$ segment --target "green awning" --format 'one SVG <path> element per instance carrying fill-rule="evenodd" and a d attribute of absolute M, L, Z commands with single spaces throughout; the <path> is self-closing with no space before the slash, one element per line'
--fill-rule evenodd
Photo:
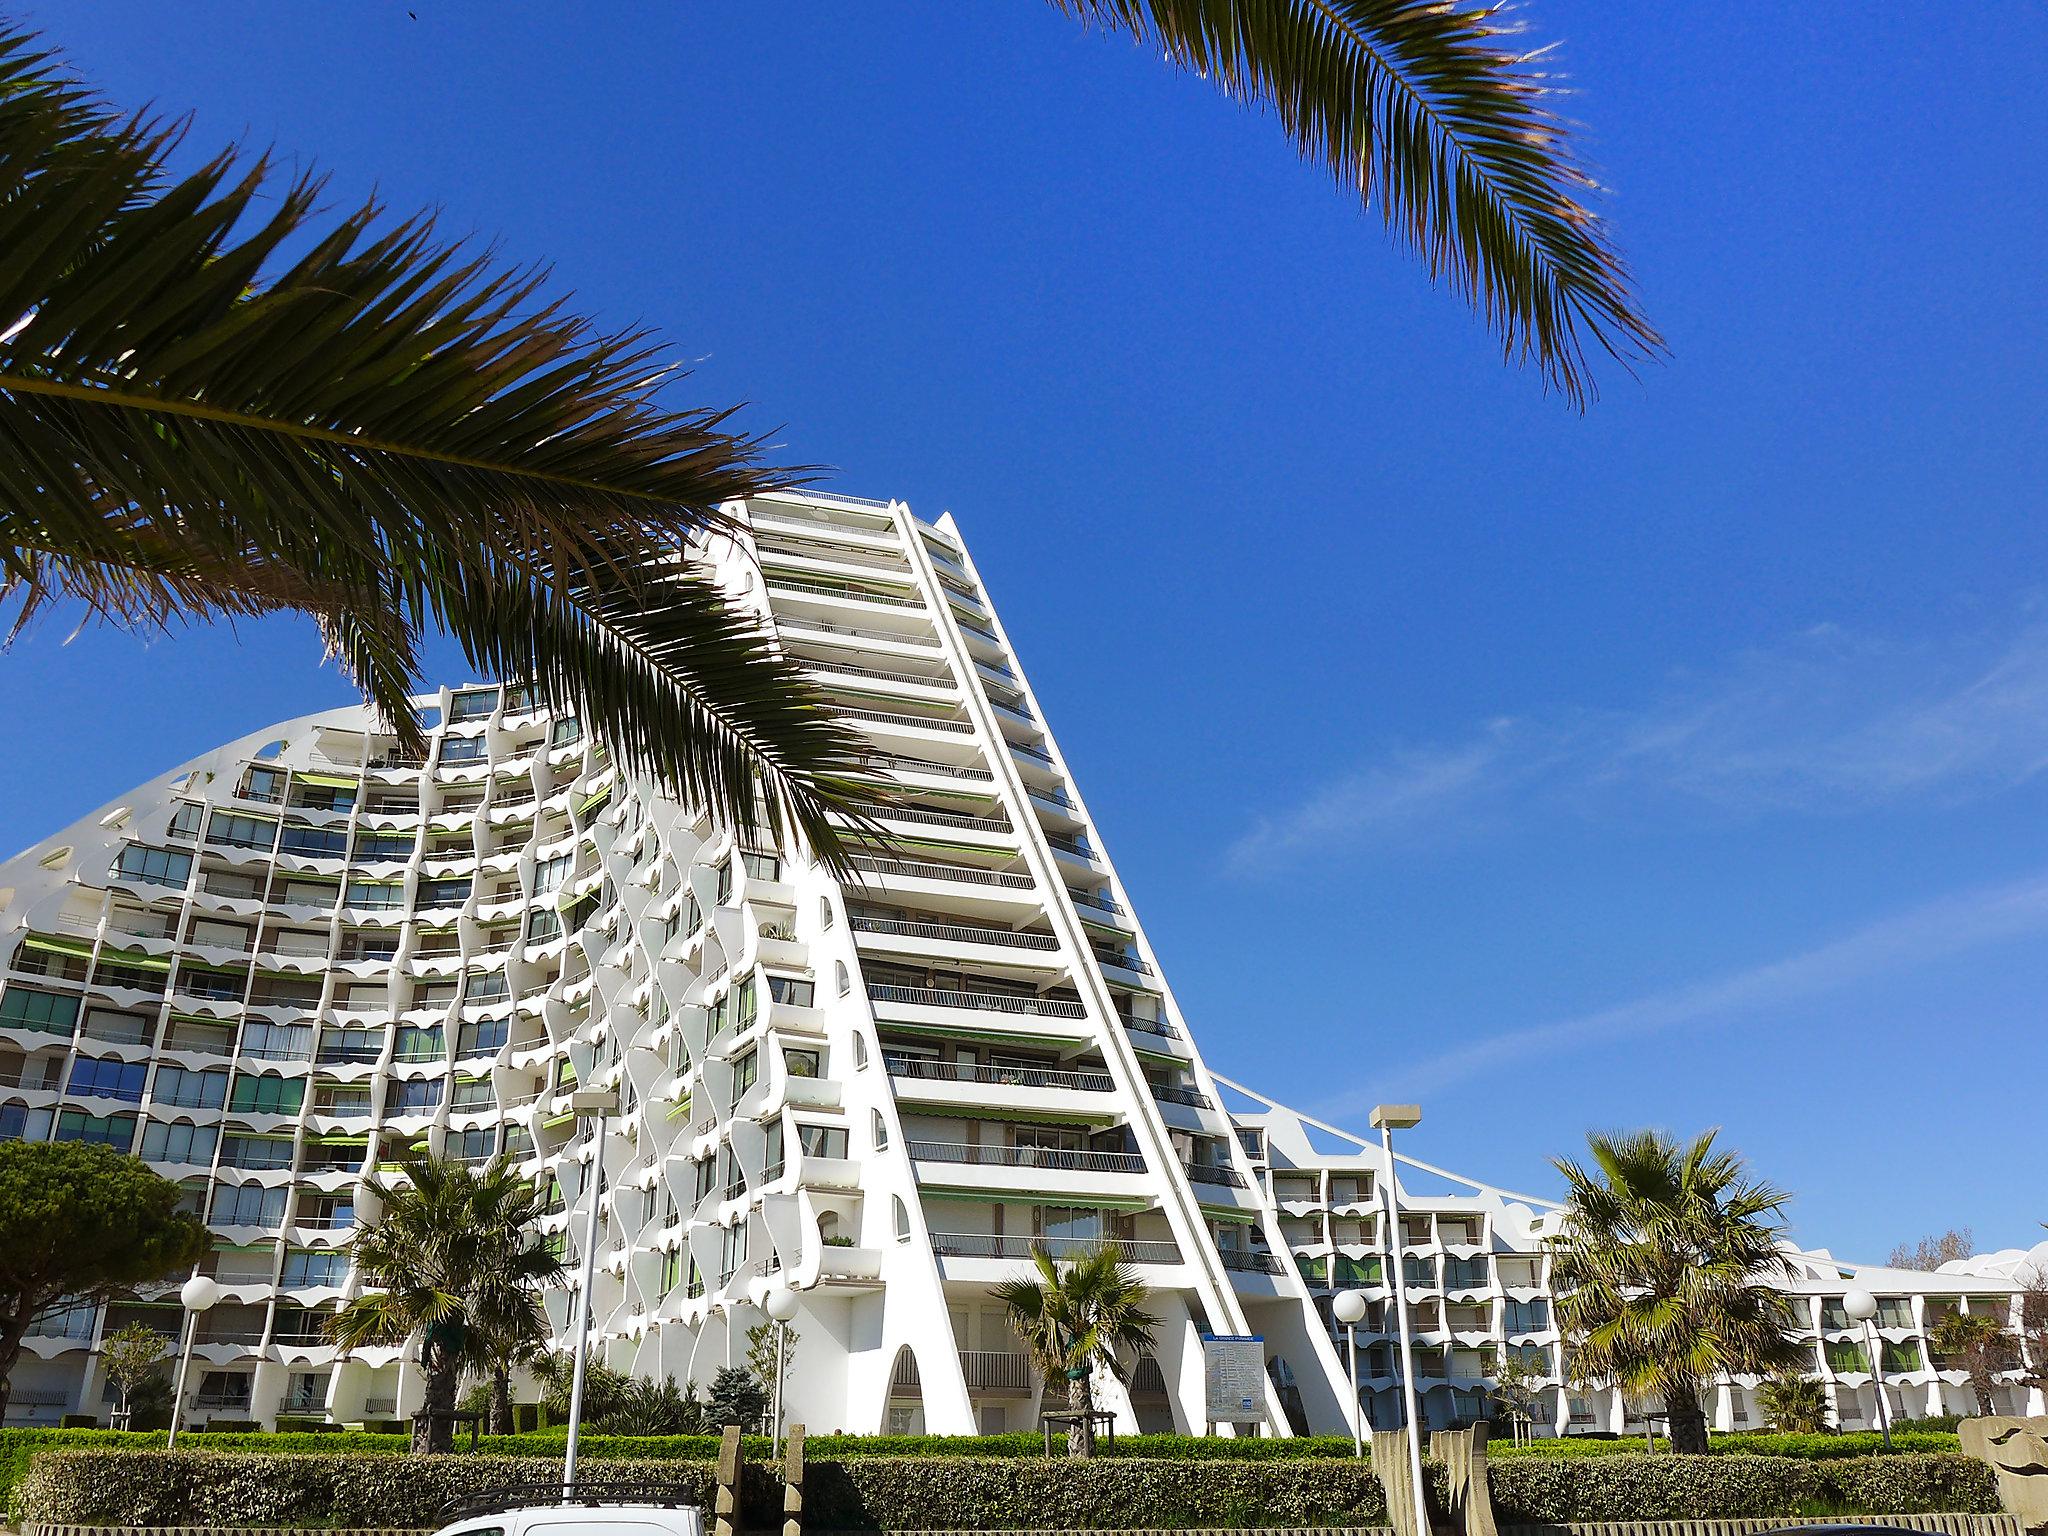
<path fill-rule="evenodd" d="M 1198 1207 L 1204 1215 L 1216 1220 L 1245 1225 L 1255 1225 L 1258 1218 L 1257 1213 L 1233 1207 L 1221 1207 L 1199 1202 Z"/>
<path fill-rule="evenodd" d="M 361 780 L 352 777 L 321 773 L 295 772 L 293 776 L 293 783 L 333 789 L 360 790 Z"/>
<path fill-rule="evenodd" d="M 1143 1212 L 1155 1209 L 1155 1202 L 1141 1198 L 1104 1196 L 1095 1194 L 1065 1196 L 1039 1191 L 1024 1192 L 996 1188 L 980 1189 L 943 1185 L 920 1185 L 917 1192 L 924 1198 L 944 1201 L 1003 1204 L 1050 1205 L 1065 1209 L 1112 1210 L 1127 1212 Z"/>
<path fill-rule="evenodd" d="M 32 934 L 24 942 L 22 948 L 31 951 L 56 954 L 78 958 L 89 958 L 92 952 L 92 941 L 58 938 Z"/>
<path fill-rule="evenodd" d="M 1135 1055 L 1165 1063 L 1183 1066 L 1189 1064 L 1189 1057 L 1184 1054 L 1178 1054 L 1141 1045 L 1133 1041 L 1130 1047 Z"/>
<path fill-rule="evenodd" d="M 140 969 L 169 971 L 171 960 L 138 951 L 103 949 L 100 955 L 101 963 L 112 963 L 130 966 Z M 207 974 L 226 974 L 241 980 L 245 973 L 225 972 L 207 972 Z"/>

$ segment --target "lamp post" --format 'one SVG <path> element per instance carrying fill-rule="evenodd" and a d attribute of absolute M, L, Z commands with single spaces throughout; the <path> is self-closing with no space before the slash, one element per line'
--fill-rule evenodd
<path fill-rule="evenodd" d="M 1367 1313 L 1367 1299 L 1362 1291 L 1354 1289 L 1338 1293 L 1332 1303 L 1332 1315 L 1346 1327 L 1352 1400 L 1355 1453 L 1362 1457 L 1364 1453 L 1363 1434 L 1364 1413 L 1361 1399 L 1356 1340 L 1356 1329 Z"/>
<path fill-rule="evenodd" d="M 579 1089 L 571 1094 L 571 1110 L 578 1118 L 593 1117 L 595 1122 L 590 1178 L 591 1191 L 585 1235 L 573 1352 L 573 1365 L 563 1475 L 564 1493 L 574 1493 L 592 1305 L 603 1170 L 602 1163 L 607 1117 L 617 1108 L 618 1096 L 614 1088 Z"/>
<path fill-rule="evenodd" d="M 219 1301 L 220 1287 L 213 1278 L 195 1274 L 185 1282 L 180 1291 L 180 1301 L 187 1314 L 180 1365 L 175 1385 L 170 1424 L 166 1444 L 167 1449 L 175 1446 L 199 1317 Z"/>
<path fill-rule="evenodd" d="M 1382 1170 L 1388 1229 L 1389 1279 L 1396 1306 L 1410 1470 L 1418 1526 L 1428 1529 L 1418 1398 L 1415 1387 L 1411 1332 L 1405 1292 L 1392 1130 L 1414 1128 L 1421 1120 L 1420 1106 L 1384 1104 L 1373 1107 L 1369 1123 L 1382 1134 Z"/>
<path fill-rule="evenodd" d="M 771 1430 L 771 1459 L 779 1456 L 782 1430 L 786 1331 L 788 1323 L 794 1319 L 799 1309 L 797 1293 L 786 1285 L 778 1285 L 769 1291 L 763 1303 L 763 1310 L 774 1325 L 775 1370 L 773 1384 Z"/>
<path fill-rule="evenodd" d="M 1881 1352 L 1882 1340 L 1878 1337 L 1873 1322 L 1878 1312 L 1878 1303 L 1869 1291 L 1858 1288 L 1848 1292 L 1844 1298 L 1844 1310 L 1849 1317 L 1862 1325 L 1870 1357 L 1879 1421 L 1885 1449 L 1891 1450 L 1890 1413 L 1885 1391 Z"/>

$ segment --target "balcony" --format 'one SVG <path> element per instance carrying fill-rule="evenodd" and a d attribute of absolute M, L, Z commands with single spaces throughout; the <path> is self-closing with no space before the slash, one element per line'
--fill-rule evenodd
<path fill-rule="evenodd" d="M 856 932 L 1047 951 L 1058 950 L 1058 941 L 1055 935 L 978 926 L 853 916 L 849 924 Z"/>
<path fill-rule="evenodd" d="M 926 716 L 861 708 L 839 707 L 833 713 L 839 718 L 891 726 L 924 729 L 953 734 L 971 734 L 974 729 L 972 722 L 940 716 Z"/>
<path fill-rule="evenodd" d="M 1129 1014 L 1119 1014 L 1119 1019 L 1127 1030 L 1154 1035 L 1166 1039 L 1179 1040 L 1185 1038 L 1176 1027 L 1164 1020 L 1140 1018 Z"/>
<path fill-rule="evenodd" d="M 1194 1183 L 1228 1187 L 1245 1188 L 1247 1182 L 1243 1175 L 1231 1168 L 1219 1165 L 1200 1163 L 1183 1163 L 1187 1177 Z"/>
<path fill-rule="evenodd" d="M 1086 1018 L 1086 1009 L 1080 1002 L 1053 998 L 903 986 L 887 983 L 875 983 L 867 989 L 874 1000 L 936 1007 L 969 1009 L 1054 1018 Z"/>
<path fill-rule="evenodd" d="M 780 627 L 837 635 L 843 635 L 920 647 L 933 648 L 941 644 L 936 636 L 928 633 L 906 632 L 870 629 L 822 621 L 804 616 L 777 614 L 776 621 Z"/>
<path fill-rule="evenodd" d="M 1033 1367 L 1029 1357 L 1021 1353 L 979 1350 L 960 1350 L 958 1356 L 966 1387 L 971 1391 L 1003 1391 L 1028 1392 L 1033 1384 Z"/>
<path fill-rule="evenodd" d="M 1027 1146 L 1008 1146 L 910 1140 L 906 1146 L 912 1160 L 976 1166 L 1142 1174 L 1146 1169 L 1141 1154 Z"/>
<path fill-rule="evenodd" d="M 891 607 L 923 610 L 926 606 L 921 596 L 893 594 L 887 591 L 869 588 L 853 583 L 798 577 L 771 570 L 764 573 L 769 590 L 821 596 Z"/>
<path fill-rule="evenodd" d="M 863 765 L 975 781 L 991 781 L 994 775 L 987 769 L 976 765 L 962 766 L 897 753 L 869 751 L 861 758 Z"/>
<path fill-rule="evenodd" d="M 1105 1093 L 1113 1090 L 1113 1081 L 1106 1071 L 987 1065 L 891 1055 L 885 1050 L 885 1061 L 889 1076 L 920 1080 Z"/>
<path fill-rule="evenodd" d="M 1278 1257 L 1270 1253 L 1250 1250 L 1219 1248 L 1218 1253 L 1224 1268 L 1232 1271 L 1273 1275 L 1279 1275 L 1285 1272 L 1282 1264 Z"/>
<path fill-rule="evenodd" d="M 1195 1088 L 1160 1084 L 1150 1086 L 1152 1095 L 1157 1101 L 1182 1105 L 1205 1110 L 1214 1109 L 1214 1102 L 1207 1096 Z M 1140 1027 L 1131 1021 L 1125 1020 L 1132 1028 Z M 1163 1033 L 1172 1034 L 1169 1026 Z"/>
<path fill-rule="evenodd" d="M 1035 1250 L 1042 1250 L 1055 1259 L 1070 1259 L 1088 1256 L 1111 1244 L 1100 1238 L 1004 1236 L 934 1232 L 930 1234 L 933 1251 L 939 1257 L 1031 1260 Z M 1178 1264 L 1182 1261 L 1176 1244 L 1166 1240 L 1115 1240 L 1113 1245 L 1122 1261 L 1137 1264 Z"/>
<path fill-rule="evenodd" d="M 1031 889 L 1034 882 L 1029 875 L 1008 873 L 971 866 L 875 857 L 868 855 L 854 855 L 849 859 L 854 868 L 876 874 L 968 883 L 1014 889 Z"/>

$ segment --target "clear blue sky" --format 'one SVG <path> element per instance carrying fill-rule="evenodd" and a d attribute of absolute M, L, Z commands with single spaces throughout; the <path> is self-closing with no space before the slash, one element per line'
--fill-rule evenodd
<path fill-rule="evenodd" d="M 2048 10 L 1859 5 L 1626 7 L 1548 0 L 1524 12 L 1562 51 L 1622 238 L 1674 357 L 1577 417 L 1498 361 L 1484 333 L 1263 124 L 1125 43 L 1092 36 L 1033 0 L 509 6 L 412 0 L 320 6 L 41 0 L 25 10 L 113 98 L 194 113 L 193 144 L 263 143 L 333 171 L 337 202 L 377 192 L 542 259 L 602 318 L 652 323 L 697 363 L 689 398 L 734 403 L 842 489 L 956 513 L 1213 1066 L 1352 1124 L 1376 1098 L 1422 1098 L 1418 1153 L 1514 1186 L 1549 1189 L 1544 1162 L 1595 1126 L 1715 1126 L 1796 1197 L 1796 1235 L 1858 1258 L 1957 1222 L 1988 1246 L 2033 1243 L 2048 1212 L 2048 774 L 2045 287 Z M 151 645 L 47 624 L 0 662 L 0 699 L 15 742 L 0 782 L 0 844 L 16 849 L 182 757 L 265 722 L 349 697 L 304 626 L 281 622 Z"/>

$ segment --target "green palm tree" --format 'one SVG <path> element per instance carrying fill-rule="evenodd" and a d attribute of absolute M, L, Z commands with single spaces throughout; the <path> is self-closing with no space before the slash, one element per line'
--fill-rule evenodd
<path fill-rule="evenodd" d="M 1987 1314 L 1951 1312 L 1940 1319 L 1928 1337 L 1936 1361 L 1951 1370 L 1959 1365 L 1966 1373 L 1981 1416 L 1994 1413 L 1993 1394 L 1998 1373 L 2014 1369 L 2021 1363 L 2017 1341 L 1999 1320 Z"/>
<path fill-rule="evenodd" d="M 1775 1375 L 1756 1389 L 1759 1405 L 1775 1429 L 1788 1433 L 1824 1433 L 1829 1430 L 1831 1409 L 1825 1383 L 1815 1376 L 1803 1372 Z"/>
<path fill-rule="evenodd" d="M 1712 1130 L 1682 1144 L 1653 1130 L 1622 1135 L 1591 1134 L 1592 1173 L 1564 1158 L 1555 1162 L 1568 1187 L 1561 1234 L 1552 1241 L 1552 1271 L 1559 1321 L 1579 1377 L 1612 1379 L 1633 1402 L 1662 1401 L 1674 1450 L 1702 1454 L 1708 1449 L 1703 1391 L 1723 1373 L 1762 1374 L 1803 1364 L 1803 1353 L 1789 1339 L 1792 1317 L 1786 1297 L 1768 1282 L 1789 1272 L 1777 1245 L 1787 1194 L 1748 1176 L 1739 1156 L 1715 1151 Z"/>
<path fill-rule="evenodd" d="M 439 1415 L 454 1410 L 459 1382 L 465 1366 L 491 1371 L 517 1347 L 513 1341 L 545 1328 L 538 1292 L 561 1277 L 562 1265 L 535 1228 L 535 1200 L 509 1168 L 495 1163 L 479 1171 L 445 1158 L 416 1156 L 398 1165 L 405 1182 L 394 1185 L 374 1176 L 364 1182 L 383 1208 L 377 1220 L 353 1237 L 348 1248 L 371 1288 L 341 1308 L 328 1327 L 342 1349 L 417 1342 L 426 1386 L 422 1417 L 415 1418 L 414 1451 L 448 1450 L 453 1426 Z"/>
<path fill-rule="evenodd" d="M 1146 1309 L 1147 1291 L 1133 1270 L 1121 1264 L 1117 1247 L 1111 1242 L 1061 1267 L 1041 1246 L 1032 1250 L 1038 1278 L 1006 1281 L 992 1291 L 1041 1372 L 1049 1392 L 1057 1381 L 1066 1381 L 1070 1408 L 1084 1415 L 1094 1412 L 1092 1377 L 1098 1367 L 1106 1369 L 1120 1382 L 1128 1379 L 1127 1357 L 1132 1361 L 1150 1350 L 1158 1319 Z M 1093 1421 L 1085 1417 L 1069 1429 L 1069 1454 L 1086 1458 L 1094 1453 Z"/>
<path fill-rule="evenodd" d="M 490 1433 L 507 1434 L 514 1430 L 509 1376 L 515 1365 L 529 1364 L 546 1355 L 552 1332 L 540 1293 L 543 1288 L 561 1283 L 566 1271 L 557 1253 L 534 1236 L 545 1197 L 535 1185 L 515 1174 L 509 1164 L 494 1161 L 478 1176 L 470 1192 L 470 1222 L 477 1244 L 475 1287 L 469 1305 L 469 1321 L 477 1343 L 478 1366 L 487 1377 Z"/>

